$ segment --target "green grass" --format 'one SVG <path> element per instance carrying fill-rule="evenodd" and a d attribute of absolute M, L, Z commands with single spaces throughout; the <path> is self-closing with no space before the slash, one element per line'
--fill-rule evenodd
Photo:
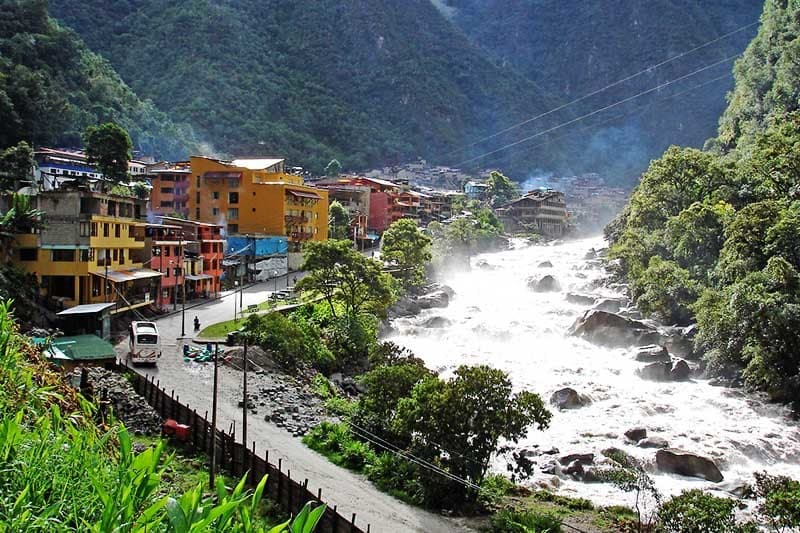
<path fill-rule="evenodd" d="M 244 324 L 244 319 L 238 319 L 236 320 L 231 320 L 213 324 L 201 330 L 196 337 L 202 339 L 215 339 L 227 337 L 227 334 L 240 329 Z"/>

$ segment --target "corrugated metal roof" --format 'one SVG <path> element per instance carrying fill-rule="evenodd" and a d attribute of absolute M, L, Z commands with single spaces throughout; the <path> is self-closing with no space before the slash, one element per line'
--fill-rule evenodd
<path fill-rule="evenodd" d="M 59 316 L 78 314 L 91 314 L 100 312 L 106 309 L 115 305 L 115 303 L 110 303 L 85 304 L 76 306 L 57 313 L 58 317 Z"/>
<path fill-rule="evenodd" d="M 53 339 L 52 346 L 60 351 L 70 359 L 75 360 L 93 360 L 115 358 L 116 356 L 113 346 L 108 342 L 95 335 L 79 335 L 68 337 L 60 337 Z"/>

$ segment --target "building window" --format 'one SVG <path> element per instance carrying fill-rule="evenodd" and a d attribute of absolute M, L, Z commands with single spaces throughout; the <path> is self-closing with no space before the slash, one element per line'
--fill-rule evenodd
<path fill-rule="evenodd" d="M 238 233 L 238 224 L 228 224 L 228 232 L 229 234 L 233 234 Z"/>
<path fill-rule="evenodd" d="M 19 256 L 21 261 L 37 261 L 38 257 L 38 248 L 20 248 L 19 251 Z"/>
<path fill-rule="evenodd" d="M 75 262 L 75 250 L 51 250 L 51 258 L 52 262 Z"/>
<path fill-rule="evenodd" d="M 239 215 L 239 209 L 237 208 L 229 208 L 227 212 L 227 217 L 230 219 L 238 219 Z"/>
<path fill-rule="evenodd" d="M 173 194 L 174 190 L 172 187 L 162 187 L 161 189 L 161 193 L 164 194 Z"/>
<path fill-rule="evenodd" d="M 80 261 L 82 262 L 86 262 L 93 261 L 94 259 L 94 249 L 81 249 L 80 252 Z"/>
<path fill-rule="evenodd" d="M 164 255 L 165 257 L 169 257 L 170 255 L 170 248 L 169 246 L 165 246 L 163 250 L 164 251 Z"/>
<path fill-rule="evenodd" d="M 162 200 L 160 203 L 160 207 L 173 207 L 173 203 L 172 201 L 168 201 Z"/>
<path fill-rule="evenodd" d="M 229 203 L 234 204 L 238 204 L 239 202 L 239 193 L 237 192 L 229 192 L 228 197 L 229 195 Z"/>
<path fill-rule="evenodd" d="M 213 208 L 212 209 L 212 215 L 214 216 L 218 216 L 219 214 L 219 209 L 215 207 Z"/>
<path fill-rule="evenodd" d="M 104 223 L 103 226 L 103 236 L 105 237 L 109 237 L 109 225 L 108 223 Z"/>
<path fill-rule="evenodd" d="M 252 212 L 255 213 L 256 212 L 256 208 L 252 208 Z"/>
<path fill-rule="evenodd" d="M 173 251 L 175 256 L 178 257 L 180 255 L 180 251 L 178 246 L 175 246 Z"/>
<path fill-rule="evenodd" d="M 201 200 L 200 199 L 200 193 L 198 190 L 196 193 L 196 203 L 198 203 L 199 204 Z"/>
<path fill-rule="evenodd" d="M 93 237 L 97 237 L 98 235 L 98 223 L 94 222 L 92 223 L 91 224 L 91 236 Z"/>
<path fill-rule="evenodd" d="M 120 230 L 121 232 L 120 224 L 114 224 L 114 228 L 115 238 L 119 238 L 120 236 Z"/>
<path fill-rule="evenodd" d="M 196 184 L 197 188 L 200 188 L 201 186 L 201 178 L 202 177 L 198 176 L 196 178 Z"/>
<path fill-rule="evenodd" d="M 160 256 L 161 254 L 161 248 L 157 246 L 152 248 L 152 255 L 155 256 Z"/>
<path fill-rule="evenodd" d="M 112 261 L 118 261 L 118 249 L 113 249 L 112 252 Z"/>
<path fill-rule="evenodd" d="M 214 191 L 212 194 L 213 201 L 214 200 L 218 200 L 220 196 L 218 191 Z"/>
<path fill-rule="evenodd" d="M 179 267 L 174 267 L 173 270 L 173 276 L 175 277 L 179 277 L 181 274 L 181 268 Z"/>
<path fill-rule="evenodd" d="M 89 222 L 80 222 L 79 226 L 80 230 L 80 235 L 81 237 L 85 237 L 89 236 L 93 229 L 93 225 Z"/>
<path fill-rule="evenodd" d="M 200 218 L 200 209 L 198 206 L 195 211 L 196 219 L 199 220 Z"/>

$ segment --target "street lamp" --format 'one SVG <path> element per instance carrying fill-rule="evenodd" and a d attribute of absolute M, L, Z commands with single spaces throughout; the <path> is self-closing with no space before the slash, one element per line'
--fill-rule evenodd
<path fill-rule="evenodd" d="M 181 337 L 186 337 L 185 328 L 185 320 L 186 298 L 186 279 L 185 272 L 183 272 L 183 268 L 181 268 L 182 276 L 183 279 L 182 284 L 182 313 L 181 322 L 182 328 L 181 333 Z M 179 239 L 179 252 L 183 258 L 183 240 L 184 234 L 182 230 Z"/>
<path fill-rule="evenodd" d="M 278 283 L 278 276 L 279 272 L 277 270 L 273 270 L 274 284 L 274 292 L 277 293 L 278 287 L 277 289 Z"/>

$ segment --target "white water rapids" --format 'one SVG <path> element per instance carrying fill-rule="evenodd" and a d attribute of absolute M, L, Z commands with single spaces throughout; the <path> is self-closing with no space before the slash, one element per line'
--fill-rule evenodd
<path fill-rule="evenodd" d="M 729 488 L 752 480 L 752 472 L 762 470 L 800 478 L 800 436 L 797 423 L 789 418 L 787 409 L 738 390 L 712 386 L 702 380 L 661 384 L 640 379 L 634 372 L 645 364 L 634 361 L 632 350 L 603 348 L 567 335 L 567 330 L 588 307 L 566 302 L 566 292 L 618 297 L 606 288 L 591 290 L 591 282 L 604 275 L 602 270 L 591 268 L 584 257 L 588 249 L 605 247 L 603 240 L 595 238 L 544 246 L 520 246 L 512 250 L 473 257 L 472 264 L 485 259 L 494 270 L 474 268 L 444 280 L 456 291 L 448 308 L 423 311 L 418 317 L 394 320 L 395 332 L 388 339 L 408 348 L 446 378 L 460 364 L 486 364 L 507 371 L 515 387 L 539 393 L 545 401 L 559 388 L 570 387 L 592 398 L 591 405 L 578 409 L 561 411 L 554 409 L 550 428 L 541 432 L 532 427 L 518 447 L 559 448 L 560 454 L 592 452 L 599 458 L 601 450 L 614 445 L 652 465 L 656 450 L 639 448 L 625 438 L 624 431 L 637 426 L 646 427 L 649 436 L 663 437 L 673 447 L 713 458 L 726 478 L 721 484 L 653 472 L 656 485 L 665 494 L 673 494 L 687 488 Z M 560 490 L 604 504 L 628 502 L 628 498 L 609 484 L 578 482 L 563 478 Z M 559 293 L 537 293 L 526 288 L 527 277 L 553 274 L 563 287 Z M 434 316 L 446 317 L 452 324 L 440 329 L 422 327 L 423 322 Z M 542 261 L 551 261 L 553 268 L 536 268 Z M 537 472 L 533 481 L 553 478 Z M 494 467 L 504 472 L 503 459 L 498 460 Z"/>

